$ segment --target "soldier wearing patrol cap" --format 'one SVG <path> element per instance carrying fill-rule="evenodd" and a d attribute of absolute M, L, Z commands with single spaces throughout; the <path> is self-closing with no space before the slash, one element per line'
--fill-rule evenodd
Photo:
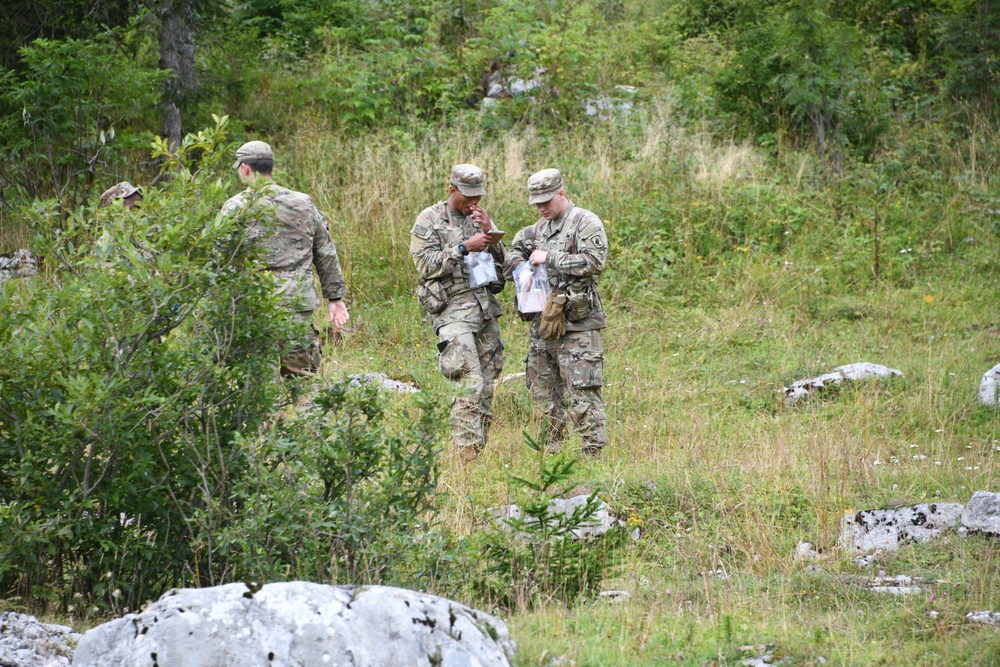
<path fill-rule="evenodd" d="M 348 319 L 349 315 L 343 300 L 346 289 L 336 248 L 331 238 L 327 222 L 308 195 L 279 186 L 271 180 L 274 160 L 271 147 L 263 141 L 250 141 L 237 150 L 234 166 L 247 189 L 228 200 L 221 209 L 223 216 L 246 210 L 249 203 L 261 215 L 247 216 L 248 236 L 263 247 L 265 264 L 274 275 L 284 303 L 295 320 L 312 329 L 310 344 L 286 348 L 283 344 L 281 355 L 281 372 L 285 375 L 310 375 L 317 371 L 321 361 L 318 332 L 312 322 L 313 311 L 320 305 L 320 299 L 314 286 L 312 267 L 318 272 L 323 297 L 328 300 L 328 317 L 334 328 L 339 329 Z"/>
<path fill-rule="evenodd" d="M 486 195 L 482 170 L 470 163 L 453 166 L 448 188 L 448 199 L 421 211 L 411 232 L 410 252 L 420 279 L 417 295 L 419 303 L 431 320 L 438 338 L 439 368 L 444 377 L 459 383 L 463 391 L 453 402 L 451 417 L 454 441 L 464 461 L 472 461 L 486 444 L 492 414 L 491 409 L 494 382 L 503 368 L 503 349 L 498 321 L 501 309 L 494 295 L 502 291 L 504 284 L 502 273 L 505 251 L 498 232 L 484 209 L 479 206 L 480 199 Z M 497 280 L 477 287 L 471 287 L 468 257 L 475 252 L 474 258 L 483 257 L 483 250 L 492 261 Z"/>
<path fill-rule="evenodd" d="M 141 189 L 134 186 L 127 181 L 123 181 L 106 190 L 100 197 L 100 201 L 99 206 L 103 208 L 111 205 L 114 200 L 122 200 L 124 205 L 129 209 L 133 209 L 137 207 L 139 202 L 142 198 Z"/>
<path fill-rule="evenodd" d="M 607 443 L 606 418 L 602 397 L 603 375 L 603 354 L 601 331 L 608 324 L 598 290 L 598 278 L 605 269 L 608 243 L 602 221 L 592 212 L 575 206 L 567 197 L 561 173 L 555 169 L 545 169 L 534 174 L 528 180 L 529 204 L 535 205 L 542 219 L 517 233 L 507 255 L 504 272 L 509 279 L 516 268 L 525 262 L 535 265 L 544 264 L 553 292 L 543 312 L 521 317 L 532 321 L 526 365 L 526 379 L 537 409 L 548 418 L 546 445 L 553 450 L 559 447 L 567 426 L 581 435 L 584 455 L 597 456 Z"/>

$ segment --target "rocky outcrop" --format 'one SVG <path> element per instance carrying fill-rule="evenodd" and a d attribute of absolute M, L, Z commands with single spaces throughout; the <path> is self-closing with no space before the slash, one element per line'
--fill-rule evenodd
<path fill-rule="evenodd" d="M 36 256 L 28 250 L 24 249 L 16 250 L 11 256 L 0 256 L 0 285 L 9 279 L 36 276 L 38 273 L 38 260 Z"/>
<path fill-rule="evenodd" d="M 881 365 L 865 362 L 836 367 L 832 372 L 815 377 L 800 380 L 783 389 L 787 402 L 793 403 L 817 393 L 831 386 L 835 386 L 847 381 L 856 381 L 874 378 L 903 377 L 902 371 Z"/>
<path fill-rule="evenodd" d="M 4 667 L 69 667 L 74 647 L 82 636 L 66 626 L 41 623 L 33 616 L 10 612 L 0 613 L 0 664 Z"/>
<path fill-rule="evenodd" d="M 1000 494 L 981 490 L 974 493 L 961 515 L 961 526 L 966 531 L 1000 535 Z"/>
<path fill-rule="evenodd" d="M 397 588 L 332 586 L 303 582 L 287 582 L 258 586 L 239 583 L 210 588 L 172 590 L 140 614 L 131 614 L 88 631 L 81 639 L 72 665 L 79 667 L 176 667 L 198 665 L 217 667 L 270 667 L 279 666 L 380 667 L 386 665 L 425 667 L 509 667 L 516 649 L 505 624 L 497 618 L 446 599 Z"/>
<path fill-rule="evenodd" d="M 891 551 L 904 544 L 916 542 L 920 543 L 930 541 L 946 531 L 956 529 L 964 507 L 959 503 L 926 503 L 894 509 L 880 509 L 860 511 L 844 517 L 841 522 L 839 540 L 842 547 L 857 554 L 880 550 Z"/>

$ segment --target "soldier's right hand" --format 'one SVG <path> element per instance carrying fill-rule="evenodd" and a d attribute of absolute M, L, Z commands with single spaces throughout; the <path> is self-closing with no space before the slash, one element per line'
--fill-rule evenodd
<path fill-rule="evenodd" d="M 478 252 L 486 249 L 491 241 L 490 236 L 482 232 L 478 232 L 470 238 L 463 242 L 466 248 L 470 252 Z"/>

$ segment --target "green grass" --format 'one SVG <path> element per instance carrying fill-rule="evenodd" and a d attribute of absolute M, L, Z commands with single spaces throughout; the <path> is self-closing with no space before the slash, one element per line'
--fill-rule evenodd
<path fill-rule="evenodd" d="M 602 290 L 609 309 L 605 394 L 611 443 L 600 461 L 581 464 L 580 490 L 601 489 L 601 496 L 644 532 L 626 551 L 624 567 L 607 574 L 606 588 L 625 588 L 633 597 L 618 606 L 583 599 L 572 605 L 541 601 L 532 608 L 503 613 L 518 643 L 518 665 L 545 665 L 562 655 L 580 665 L 737 664 L 766 644 L 792 664 L 895 665 L 1000 664 L 997 632 L 964 624 L 966 610 L 1000 608 L 996 540 L 948 538 L 884 555 L 869 569 L 861 569 L 835 547 L 839 520 L 850 511 L 938 500 L 964 502 L 978 489 L 996 490 L 1000 464 L 1000 416 L 974 402 L 980 375 L 1000 359 L 1000 332 L 995 323 L 998 280 L 995 225 L 982 211 L 980 195 L 956 177 L 932 198 L 916 190 L 898 193 L 898 224 L 883 238 L 882 283 L 871 275 L 871 232 L 858 223 L 868 212 L 863 196 L 806 188 L 783 165 L 746 148 L 740 154 L 691 135 L 651 138 L 653 124 L 644 134 L 539 138 L 527 133 L 499 139 L 456 133 L 437 144 L 390 151 L 370 141 L 348 166 L 309 162 L 313 190 L 330 213 L 354 294 L 352 330 L 341 347 L 326 349 L 326 376 L 361 370 L 413 375 L 426 389 L 450 395 L 454 388 L 437 375 L 433 331 L 425 339 L 412 291 L 416 281 L 406 253 L 407 232 L 418 210 L 441 197 L 444 171 L 454 161 L 481 163 L 492 183 L 487 208 L 510 233 L 533 220 L 520 188 L 535 168 L 565 165 L 571 199 L 605 217 L 614 248 Z M 522 380 L 498 386 L 491 444 L 476 464 L 463 466 L 449 450 L 441 483 L 444 519 L 459 533 L 472 533 L 478 513 L 515 497 L 511 476 L 530 474 L 532 460 L 520 434 L 538 427 Z M 779 391 L 790 382 L 861 360 L 901 369 L 905 378 L 842 387 L 791 408 Z M 924 577 L 924 593 L 899 598 L 867 591 L 851 577 L 880 571 Z M 505 374 L 523 370 L 527 334 L 504 294 Z M 673 260 L 650 267 L 653 230 L 670 228 Z M 815 573 L 794 557 L 797 542 L 813 542 L 827 557 Z M 773 218 L 792 232 L 776 243 L 754 236 Z M 724 220 L 740 213 L 752 223 L 735 233 Z M 944 198 L 963 218 L 925 201 Z"/>
<path fill-rule="evenodd" d="M 935 176 L 917 172 L 882 201 L 881 282 L 873 276 L 872 199 L 857 183 L 867 168 L 859 165 L 826 188 L 814 188 L 820 168 L 808 154 L 788 152 L 775 156 L 678 128 L 666 105 L 626 124 L 540 135 L 529 128 L 498 137 L 467 129 L 440 128 L 425 138 L 386 133 L 346 140 L 304 117 L 294 133 L 275 141 L 278 182 L 308 191 L 329 217 L 350 289 L 351 322 L 340 346 L 327 345 L 322 376 L 376 371 L 414 379 L 426 390 L 450 397 L 456 389 L 437 373 L 434 333 L 424 326 L 412 293 L 417 279 L 408 255 L 409 231 L 419 210 L 444 197 L 449 165 L 469 161 L 485 168 L 490 194 L 483 204 L 509 236 L 536 217 L 524 201 L 527 175 L 548 165 L 563 168 L 572 200 L 604 218 L 611 242 L 609 269 L 600 287 L 610 316 L 605 336 L 609 445 L 601 460 L 581 463 L 578 490 L 594 490 L 642 532 L 604 586 L 628 590 L 632 598 L 617 606 L 586 599 L 569 604 L 540 600 L 531 609 L 500 610 L 518 643 L 518 665 L 548 665 L 561 656 L 581 665 L 733 665 L 769 646 L 790 665 L 933 665 L 1000 665 L 1000 640 L 994 630 L 964 624 L 967 610 L 1000 610 L 1000 552 L 996 540 L 952 537 L 882 555 L 870 569 L 861 569 L 836 547 L 838 525 L 845 512 L 929 501 L 965 501 L 978 489 L 999 490 L 1000 413 L 975 404 L 980 375 L 999 361 L 997 218 L 987 212 L 998 186 L 998 151 L 981 150 L 975 170 L 968 170 L 962 141 L 940 146 Z M 524 382 L 516 380 L 497 386 L 491 442 L 476 464 L 463 465 L 448 447 L 441 481 L 443 521 L 458 534 L 473 534 L 485 509 L 516 498 L 512 476 L 529 476 L 534 463 L 521 432 L 538 429 Z M 905 378 L 846 386 L 792 407 L 783 402 L 782 386 L 861 360 L 899 368 Z M 510 290 L 502 295 L 506 374 L 523 370 L 528 328 L 515 317 Z M 922 594 L 898 598 L 866 591 L 854 578 L 880 572 L 924 577 Z M 812 541 L 826 558 L 815 572 L 794 557 L 797 542 Z M 897 151 L 922 130 L 912 127 L 897 136 Z M 476 607 L 490 604 L 466 594 L 463 601 Z"/>

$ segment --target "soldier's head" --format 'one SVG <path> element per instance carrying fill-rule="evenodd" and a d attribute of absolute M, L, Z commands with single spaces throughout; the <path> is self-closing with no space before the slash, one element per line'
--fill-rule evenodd
<path fill-rule="evenodd" d="M 142 198 L 141 189 L 134 186 L 128 182 L 123 181 L 113 186 L 101 194 L 99 207 L 105 207 L 109 206 L 116 200 L 121 200 L 126 207 L 130 209 L 136 208 Z"/>
<path fill-rule="evenodd" d="M 234 168 L 238 170 L 241 181 L 246 182 L 252 181 L 259 177 L 270 178 L 273 172 L 273 166 L 274 162 L 272 148 L 264 141 L 251 141 L 244 144 L 237 150 Z"/>
<path fill-rule="evenodd" d="M 558 169 L 550 168 L 537 172 L 530 177 L 527 184 L 529 195 L 529 204 L 535 205 L 540 215 L 547 220 L 554 220 L 564 213 L 569 204 L 565 190 L 562 176 Z"/>
<path fill-rule="evenodd" d="M 453 167 L 449 184 L 449 194 L 448 205 L 450 209 L 458 211 L 467 216 L 472 214 L 474 208 L 486 193 L 483 183 L 484 179 L 482 171 L 474 165 L 468 164 L 460 164 Z"/>

